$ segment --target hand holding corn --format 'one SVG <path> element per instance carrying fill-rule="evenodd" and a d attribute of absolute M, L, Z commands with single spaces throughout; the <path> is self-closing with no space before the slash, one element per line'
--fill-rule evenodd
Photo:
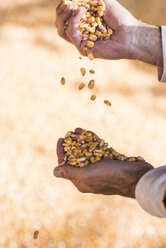
<path fill-rule="evenodd" d="M 146 163 L 141 157 L 132 157 L 132 159 L 115 151 L 113 148 L 108 148 L 108 144 L 99 138 L 96 134 L 77 128 L 74 133 L 68 132 L 64 139 L 59 139 L 57 146 L 57 153 L 59 166 L 55 168 L 54 173 L 55 176 L 71 180 L 71 181 L 77 188 L 80 192 L 89 193 L 103 194 L 108 195 L 114 195 L 116 194 L 129 197 L 135 198 L 135 188 L 138 181 L 145 173 L 153 168 L 150 164 Z M 89 133 L 92 134 L 86 137 L 82 138 L 80 136 L 85 136 Z M 74 140 L 76 135 L 79 140 L 78 141 Z M 77 168 L 76 166 L 80 167 L 82 168 Z M 66 154 L 68 156 L 65 158 Z"/>
<path fill-rule="evenodd" d="M 57 7 L 56 18 L 56 23 L 59 35 L 63 38 L 69 41 L 75 45 L 82 55 L 87 55 L 87 51 L 90 49 L 94 57 L 98 57 L 108 59 L 116 59 L 128 57 L 127 54 L 131 54 L 130 48 L 130 44 L 132 37 L 131 26 L 138 26 L 138 21 L 125 9 L 115 0 L 82 0 L 84 1 L 76 0 L 71 1 L 65 0 Z M 89 3 L 89 7 L 88 12 L 86 7 Z"/>
<path fill-rule="evenodd" d="M 109 28 L 109 32 L 113 33 L 108 39 L 104 40 L 98 39 L 98 37 L 101 38 L 101 31 L 97 29 L 94 34 L 94 28 L 92 25 L 91 34 L 84 32 L 80 29 L 80 22 L 87 10 L 83 7 L 76 8 L 77 6 L 73 5 L 71 1 L 70 4 L 64 5 L 62 2 L 58 7 L 56 13 L 56 24 L 58 32 L 61 37 L 74 44 L 82 55 L 87 56 L 87 54 L 91 60 L 93 57 L 107 59 L 135 59 L 143 61 L 147 63 L 162 67 L 163 65 L 162 45 L 161 38 L 161 33 L 159 27 L 147 24 L 140 21 L 135 18 L 121 5 L 115 0 L 104 0 L 105 9 L 103 12 L 102 20 L 103 20 L 105 24 L 104 28 Z M 87 48 L 87 43 L 90 39 L 88 51 Z M 94 26 L 98 24 L 91 22 Z M 92 17 L 90 20 L 91 21 L 95 20 Z M 64 0 L 66 2 L 70 0 L 65 0 Z M 107 36 L 107 34 L 102 34 Z M 81 1 L 84 2 L 85 0 Z"/>

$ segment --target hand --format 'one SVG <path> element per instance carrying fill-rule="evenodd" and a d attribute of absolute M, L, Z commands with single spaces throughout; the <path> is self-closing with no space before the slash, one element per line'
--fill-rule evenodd
<path fill-rule="evenodd" d="M 131 42 L 133 34 L 132 30 L 132 26 L 138 26 L 138 21 L 124 8 L 115 0 L 105 0 L 106 10 L 104 15 L 104 19 L 107 25 L 114 30 L 114 34 L 112 36 L 110 40 L 103 41 L 99 41 L 95 42 L 95 46 L 92 50 L 94 57 L 109 59 L 113 59 L 128 58 L 131 56 Z M 56 24 L 58 32 L 61 37 L 74 44 L 77 48 L 81 54 L 86 55 L 85 51 L 82 49 L 86 46 L 84 40 L 86 40 L 87 36 L 81 34 L 79 30 L 79 22 L 85 12 L 85 8 L 79 8 L 75 11 L 73 11 L 73 4 L 71 3 L 66 6 L 64 6 L 62 2 L 58 7 L 56 13 Z M 69 27 L 65 28 L 66 22 L 68 22 L 68 26 Z"/>
<path fill-rule="evenodd" d="M 137 59 L 156 66 L 163 67 L 163 62 L 162 47 L 161 36 L 159 27 L 154 26 L 141 22 L 136 19 L 123 7 L 115 0 L 105 0 L 106 10 L 104 14 L 104 19 L 106 23 L 109 27 L 113 29 L 114 33 L 109 40 L 103 41 L 96 41 L 95 46 L 91 49 L 93 56 L 97 58 L 110 59 Z M 66 6 L 60 4 L 57 9 L 57 15 L 56 23 L 58 32 L 61 37 L 74 44 L 82 55 L 87 56 L 86 52 L 83 50 L 85 46 L 85 41 L 87 38 L 87 36 L 81 34 L 79 30 L 79 22 L 85 12 L 85 8 L 79 8 L 74 12 L 72 2 Z M 69 27 L 65 28 L 66 21 L 68 21 L 68 26 Z"/>
<path fill-rule="evenodd" d="M 76 187 L 80 192 L 85 193 L 89 193 L 109 195 L 119 195 L 128 197 L 135 198 L 135 188 L 137 183 L 142 176 L 154 167 L 145 162 L 130 162 L 114 160 L 102 160 L 94 164 L 91 164 L 82 168 L 78 168 L 68 165 L 59 166 L 54 169 L 54 176 L 70 180 Z M 63 139 L 59 139 L 57 146 L 58 163 L 61 163 L 63 159 L 64 153 L 62 143 L 63 145 Z M 80 129 L 76 129 L 75 132 L 78 133 L 80 132 Z"/>

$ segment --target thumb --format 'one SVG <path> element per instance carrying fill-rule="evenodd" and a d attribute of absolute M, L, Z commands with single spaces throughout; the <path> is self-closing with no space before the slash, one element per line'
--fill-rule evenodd
<path fill-rule="evenodd" d="M 61 165 L 63 166 L 59 166 L 54 169 L 54 175 L 57 177 L 66 179 L 70 180 L 74 180 L 79 177 L 80 172 L 80 168 L 77 168 L 73 166 L 69 165 Z"/>
<path fill-rule="evenodd" d="M 73 14 L 70 18 L 68 22 L 69 22 L 68 27 L 66 31 L 67 34 L 73 44 L 78 48 L 80 47 L 82 39 L 82 37 L 81 33 L 79 29 L 79 24 L 80 20 L 83 16 L 86 11 L 87 10 L 83 7 L 79 7 Z"/>

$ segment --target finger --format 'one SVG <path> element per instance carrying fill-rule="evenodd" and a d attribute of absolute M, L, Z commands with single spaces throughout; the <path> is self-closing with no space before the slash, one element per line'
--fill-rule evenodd
<path fill-rule="evenodd" d="M 63 166 L 59 166 L 54 169 L 54 174 L 57 178 L 58 177 L 70 180 L 78 180 L 78 179 L 80 176 L 81 172 L 81 168 L 77 168 L 73 166 L 67 165 L 61 165 Z"/>
<path fill-rule="evenodd" d="M 60 138 L 57 143 L 57 150 L 58 164 L 62 163 L 63 161 L 64 156 L 65 154 L 63 146 L 64 140 L 63 138 Z"/>
<path fill-rule="evenodd" d="M 67 29 L 66 32 L 69 38 L 74 45 L 79 49 L 81 45 L 82 40 L 82 36 L 81 33 L 79 29 L 79 24 L 80 20 L 83 16 L 86 11 L 87 10 L 83 7 L 79 7 L 70 18 L 69 20 L 69 24 Z"/>
<path fill-rule="evenodd" d="M 73 6 L 72 4 L 68 4 L 66 7 L 64 4 L 60 4 L 59 8 L 57 8 L 56 25 L 58 33 L 61 37 L 70 42 L 70 40 L 67 35 L 66 32 L 66 23 L 71 16 L 72 16 L 73 10 Z"/>

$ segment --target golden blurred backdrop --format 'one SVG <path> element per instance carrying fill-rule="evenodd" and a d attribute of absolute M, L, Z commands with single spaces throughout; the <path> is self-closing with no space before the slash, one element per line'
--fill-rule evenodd
<path fill-rule="evenodd" d="M 55 151 L 57 139 L 65 134 L 66 130 L 72 130 L 78 126 L 92 130 L 107 141 L 116 149 L 129 155 L 141 155 L 156 167 L 166 164 L 166 127 L 165 123 L 166 113 L 166 85 L 157 82 L 157 68 L 146 65 L 140 62 L 95 60 L 91 62 L 86 58 L 80 60 L 77 50 L 71 45 L 59 38 L 54 26 L 55 18 L 55 9 L 58 3 L 52 0 L 0 0 L 0 248 L 78 248 L 166 248 L 166 220 L 152 217 L 144 212 L 135 201 L 117 196 L 113 197 L 79 193 L 70 182 L 55 178 L 52 172 L 57 163 Z M 164 0 L 125 0 L 119 1 L 125 6 L 139 19 L 157 25 L 166 24 L 166 9 Z M 90 91 L 86 89 L 78 92 L 78 86 L 82 79 L 79 69 L 82 66 L 95 70 L 97 100 L 93 102 L 89 101 Z M 105 98 L 113 102 L 110 109 L 102 103 Z M 66 79 L 66 85 L 61 87 L 60 80 L 63 75 Z M 33 236 L 34 230 L 39 230 L 38 239 L 34 240 Z M 88 73 L 83 80 L 87 83 L 90 78 Z"/>

